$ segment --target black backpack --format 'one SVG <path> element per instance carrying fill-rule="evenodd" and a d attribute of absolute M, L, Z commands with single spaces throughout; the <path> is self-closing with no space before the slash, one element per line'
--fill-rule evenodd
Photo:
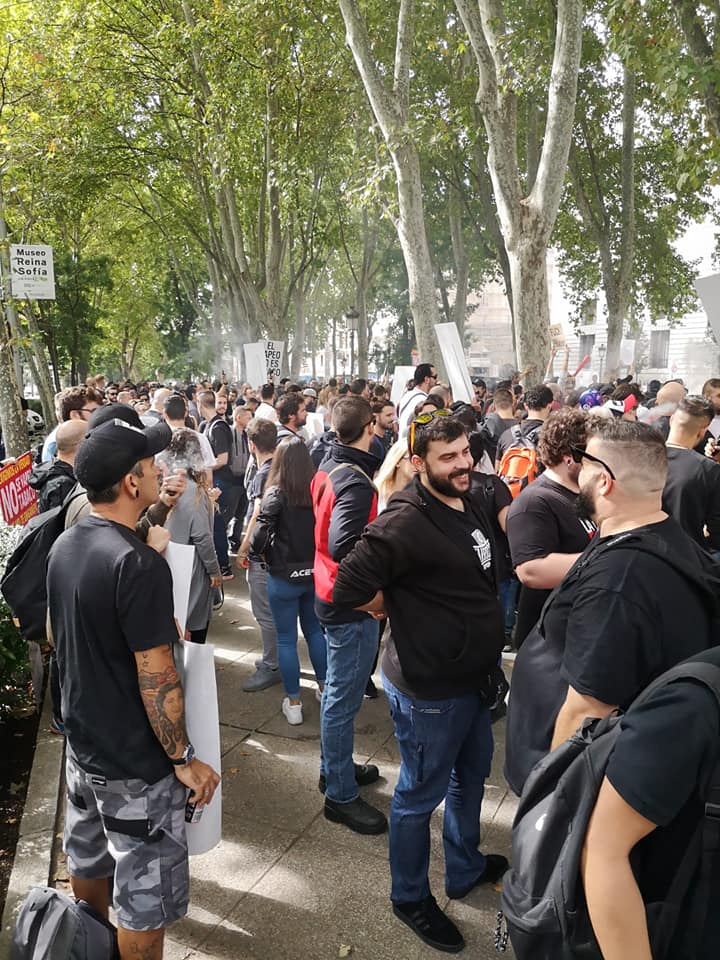
<path fill-rule="evenodd" d="M 53 508 L 34 517 L 26 524 L 20 541 L 8 560 L 0 584 L 0 589 L 15 619 L 19 621 L 20 630 L 26 641 L 44 641 L 46 633 L 47 596 L 46 583 L 46 569 L 49 552 L 56 540 L 64 531 L 67 510 L 71 503 L 85 492 L 77 483 L 60 506 Z"/>
<path fill-rule="evenodd" d="M 37 887 L 31 890 L 21 908 L 13 936 L 9 960 L 119 960 L 116 929 L 85 902 L 76 900 L 53 888 Z"/>
<path fill-rule="evenodd" d="M 507 938 L 502 932 L 503 915 L 517 960 L 602 960 L 602 954 L 594 935 L 585 900 L 579 866 L 587 828 L 616 740 L 621 733 L 620 716 L 613 715 L 599 720 L 588 719 L 573 736 L 537 764 L 525 784 L 512 831 L 512 868 L 502 880 L 502 911 L 498 916 L 495 947 L 504 951 Z M 701 936 L 707 912 L 713 870 L 720 846 L 720 763 L 716 763 L 700 788 L 706 812 L 676 872 L 665 901 L 646 905 L 653 960 L 671 960 L 667 954 L 675 931 L 678 914 L 700 865 L 700 879 L 692 903 L 692 923 L 687 924 L 688 936 Z M 720 710 L 720 666 L 707 661 L 708 650 L 670 669 L 648 685 L 629 708 L 628 713 L 648 699 L 659 687 L 686 679 L 703 685 L 715 696 Z"/>

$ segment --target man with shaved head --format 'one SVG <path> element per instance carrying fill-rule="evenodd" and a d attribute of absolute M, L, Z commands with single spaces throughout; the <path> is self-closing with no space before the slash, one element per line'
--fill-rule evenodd
<path fill-rule="evenodd" d="M 604 717 L 618 707 L 625 709 L 649 682 L 672 666 L 716 643 L 711 630 L 719 603 L 711 582 L 716 570 L 712 560 L 662 507 L 662 496 L 667 474 L 667 450 L 661 435 L 647 424 L 597 416 L 588 418 L 586 446 L 571 449 L 573 457 L 580 465 L 578 507 L 599 526 L 599 533 L 575 563 L 543 609 L 540 620 L 519 651 L 514 669 L 507 721 L 506 778 L 519 794 L 532 767 L 550 750 L 571 736 L 588 717 Z"/>
<path fill-rule="evenodd" d="M 43 512 L 61 505 L 67 495 L 76 484 L 73 467 L 76 452 L 88 429 L 88 425 L 85 421 L 72 419 L 59 424 L 56 433 L 57 456 L 54 460 L 34 467 L 29 480 L 30 486 L 36 490 L 39 511 Z"/>

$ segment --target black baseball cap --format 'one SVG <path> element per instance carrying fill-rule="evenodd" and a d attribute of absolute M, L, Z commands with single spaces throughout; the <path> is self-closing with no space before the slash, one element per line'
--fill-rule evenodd
<path fill-rule="evenodd" d="M 123 403 L 115 403 L 113 404 L 106 404 L 96 409 L 88 420 L 88 429 L 92 430 L 102 424 L 115 419 L 123 420 L 128 424 L 139 429 L 144 429 L 144 425 L 133 406 Z"/>
<path fill-rule="evenodd" d="M 125 419 L 115 418 L 98 425 L 89 431 L 77 451 L 74 468 L 75 476 L 84 488 L 94 490 L 105 490 L 119 482 L 139 461 L 158 454 L 168 446 L 172 437 L 172 429 L 163 421 L 143 429 L 130 425 Z"/>

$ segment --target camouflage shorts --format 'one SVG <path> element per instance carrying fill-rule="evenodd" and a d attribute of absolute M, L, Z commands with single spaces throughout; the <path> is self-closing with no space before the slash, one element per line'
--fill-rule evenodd
<path fill-rule="evenodd" d="M 67 798 L 64 843 L 70 876 L 89 879 L 114 876 L 113 902 L 120 927 L 138 931 L 161 929 L 186 915 L 189 897 L 189 871 L 184 816 L 187 789 L 171 774 L 150 786 L 141 780 L 109 780 L 83 771 L 70 755 L 66 761 Z"/>

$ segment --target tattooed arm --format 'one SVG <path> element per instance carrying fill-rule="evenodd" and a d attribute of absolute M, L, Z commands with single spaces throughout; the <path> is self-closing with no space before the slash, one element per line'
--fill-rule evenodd
<path fill-rule="evenodd" d="M 181 681 L 175 665 L 171 646 L 166 644 L 146 650 L 135 652 L 139 689 L 150 724 L 159 742 L 171 760 L 181 758 L 189 741 L 185 726 L 184 697 Z M 191 798 L 192 802 L 209 803 L 220 778 L 211 767 L 196 758 L 191 763 L 175 766 L 174 771 L 177 778 L 194 792 Z"/>

